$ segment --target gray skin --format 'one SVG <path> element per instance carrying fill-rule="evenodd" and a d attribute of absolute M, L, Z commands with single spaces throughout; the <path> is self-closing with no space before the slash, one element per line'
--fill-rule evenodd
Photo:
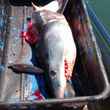
<path fill-rule="evenodd" d="M 22 75 L 22 73 L 26 74 L 30 74 L 33 75 L 34 74 L 35 76 L 36 73 L 40 75 L 40 74 L 44 72 L 42 69 L 38 68 L 33 65 L 25 64 L 9 64 L 8 68 L 12 69 L 15 73 L 21 73 Z"/>
<path fill-rule="evenodd" d="M 47 66 L 50 79 L 54 93 L 55 98 L 60 98 L 71 97 L 75 96 L 75 93 L 73 88 L 70 83 L 68 83 L 66 76 L 65 78 L 64 61 L 66 57 L 73 65 L 71 66 L 73 66 L 70 72 L 70 76 L 72 73 L 72 69 L 73 69 L 76 57 L 76 48 L 74 40 L 72 34 L 71 30 L 65 18 L 62 14 L 60 14 L 53 12 L 45 10 L 39 10 L 41 11 L 33 12 L 32 16 L 32 20 L 33 24 L 39 32 L 40 41 L 39 46 L 37 44 L 38 50 L 40 50 L 41 51 L 36 53 L 39 54 Z"/>

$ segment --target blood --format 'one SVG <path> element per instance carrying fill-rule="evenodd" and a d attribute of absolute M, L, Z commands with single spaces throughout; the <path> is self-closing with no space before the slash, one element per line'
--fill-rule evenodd
<path fill-rule="evenodd" d="M 36 44 L 38 41 L 39 40 L 38 35 L 37 29 L 33 26 L 31 19 L 27 24 L 27 31 L 21 31 L 20 35 L 21 37 L 21 38 L 25 39 L 26 42 L 32 45 L 32 44 Z"/>
<path fill-rule="evenodd" d="M 71 78 L 72 74 L 73 64 L 66 59 L 64 60 L 64 64 L 65 76 L 68 81 L 68 78 Z"/>
<path fill-rule="evenodd" d="M 37 99 L 39 100 L 43 100 L 45 98 L 40 94 L 42 93 L 38 90 L 36 90 L 33 95 L 36 96 Z"/>

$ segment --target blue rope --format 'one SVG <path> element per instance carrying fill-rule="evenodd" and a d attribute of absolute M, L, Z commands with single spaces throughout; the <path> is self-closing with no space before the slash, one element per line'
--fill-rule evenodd
<path fill-rule="evenodd" d="M 91 19 L 100 33 L 104 38 L 109 45 L 110 43 L 110 34 L 109 34 L 107 29 L 105 27 L 97 16 L 92 8 L 92 6 L 87 2 L 89 1 L 86 1 L 86 5 L 88 13 Z"/>

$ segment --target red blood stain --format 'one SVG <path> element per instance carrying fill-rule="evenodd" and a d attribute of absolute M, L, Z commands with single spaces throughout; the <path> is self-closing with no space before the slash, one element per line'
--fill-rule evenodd
<path fill-rule="evenodd" d="M 22 31 L 20 34 L 20 36 L 24 39 L 26 39 L 24 40 L 30 44 L 34 44 L 37 43 L 38 39 L 39 40 L 38 36 L 38 32 L 36 28 L 33 26 L 32 21 L 29 21 L 27 25 L 27 31 L 26 32 Z"/>

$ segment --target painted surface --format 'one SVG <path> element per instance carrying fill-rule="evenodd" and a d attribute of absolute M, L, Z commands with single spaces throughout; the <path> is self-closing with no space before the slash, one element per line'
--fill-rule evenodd
<path fill-rule="evenodd" d="M 11 63 L 17 63 L 32 64 L 31 60 L 32 56 L 31 47 L 25 41 L 22 45 L 22 39 L 21 41 L 20 33 L 25 26 L 25 20 L 27 16 L 31 15 L 32 8 L 20 7 L 11 7 L 12 11 L 11 12 L 11 16 L 9 17 L 10 23 L 9 33 L 8 38 L 9 36 L 9 41 L 7 59 L 7 66 Z M 20 99 L 24 100 L 30 98 L 30 97 L 33 93 L 38 88 L 36 78 L 34 76 L 30 75 L 23 75 L 21 76 L 14 73 L 10 70 L 11 69 L 6 68 L 5 73 L 2 75 L 1 80 L 2 78 L 2 82 L 1 87 L 2 85 L 1 94 L 1 100 L 10 101 L 19 101 Z M 0 22 L 0 28 L 3 28 L 5 20 L 4 20 L 3 15 L 1 19 Z M 2 34 L 3 34 L 2 29 L 0 30 L 1 34 L 0 38 L 1 38 L 0 46 L 2 46 L 1 49 L 1 51 L 3 47 Z M 4 14 L 4 10 L 0 10 L 2 14 L 2 15 Z M 11 90 L 10 88 L 11 86 Z"/>
<path fill-rule="evenodd" d="M 5 8 L 4 10 L 5 7 L 4 6 L 0 6 L 0 61 L 1 63 L 1 58 L 3 54 L 4 42 L 4 31 L 6 27 L 6 25 L 5 27 L 6 21 L 4 19 L 6 15 L 5 14 Z"/>

